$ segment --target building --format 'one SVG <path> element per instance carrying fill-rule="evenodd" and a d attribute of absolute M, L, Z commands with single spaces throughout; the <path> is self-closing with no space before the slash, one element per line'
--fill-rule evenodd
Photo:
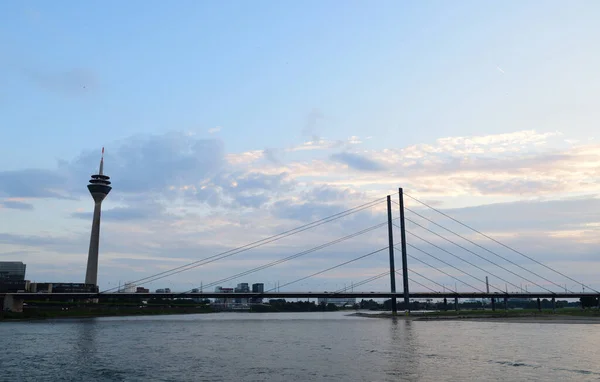
<path fill-rule="evenodd" d="M 134 293 L 150 293 L 149 289 L 142 287 L 136 287 L 136 292 Z"/>
<path fill-rule="evenodd" d="M 28 290 L 32 293 L 98 293 L 99 291 L 98 287 L 94 284 L 74 283 L 31 283 Z"/>
<path fill-rule="evenodd" d="M 25 281 L 26 265 L 22 262 L 16 262 L 0 261 L 0 280 Z"/>
<path fill-rule="evenodd" d="M 136 293 L 136 285 L 132 282 L 127 282 L 121 287 L 120 287 L 118 291 L 121 293 Z"/>
<path fill-rule="evenodd" d="M 234 293 L 234 288 L 224 288 L 220 286 L 216 286 L 218 287 L 215 287 L 215 293 Z M 216 304 L 230 304 L 234 302 L 234 299 L 230 298 L 216 298 L 215 301 Z"/>
<path fill-rule="evenodd" d="M 52 283 L 31 283 L 30 286 L 29 291 L 32 293 L 51 293 L 52 291 Z"/>
<path fill-rule="evenodd" d="M 51 288 L 52 293 L 98 293 L 99 291 L 98 287 L 94 284 L 78 283 L 52 283 L 52 290 Z"/>
<path fill-rule="evenodd" d="M 326 305 L 331 303 L 336 305 L 337 306 L 341 307 L 346 306 L 352 306 L 357 303 L 356 302 L 356 298 L 318 298 L 318 304 L 324 304 Z"/>
<path fill-rule="evenodd" d="M 256 284 L 252 284 L 252 292 L 255 293 L 264 293 L 264 284 L 262 283 L 254 283 Z"/>
<path fill-rule="evenodd" d="M 255 283 L 253 284 L 252 285 L 252 293 L 264 293 L 264 283 Z M 261 303 L 263 302 L 263 298 L 261 297 L 251 297 L 250 302 L 253 303 Z"/>
<path fill-rule="evenodd" d="M 237 293 L 249 293 L 250 291 L 249 284 L 247 283 L 239 283 L 235 289 L 236 294 Z M 248 302 L 248 298 L 239 298 L 239 297 L 235 299 L 235 302 L 239 304 L 247 304 Z"/>
<path fill-rule="evenodd" d="M 29 290 L 30 286 L 30 282 L 27 280 L 12 280 L 0 279 L 0 293 L 8 293 L 25 292 Z"/>
<path fill-rule="evenodd" d="M 87 187 L 94 201 L 94 208 L 92 225 L 86 272 L 85 281 L 86 284 L 90 284 L 97 285 L 97 281 L 99 254 L 100 221 L 101 217 L 101 206 L 102 202 L 112 189 L 109 176 L 104 175 L 103 170 L 103 162 L 104 148 L 102 148 L 102 154 L 98 174 L 92 175 Z"/>

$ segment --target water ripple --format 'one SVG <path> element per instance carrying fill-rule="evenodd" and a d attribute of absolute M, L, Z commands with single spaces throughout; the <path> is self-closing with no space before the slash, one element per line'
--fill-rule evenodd
<path fill-rule="evenodd" d="M 597 379 L 600 374 L 598 344 L 600 337 L 583 325 L 540 325 L 532 335 L 531 326 L 506 323 L 499 332 L 494 323 L 473 322 L 429 322 L 424 325 L 418 322 L 350 317 L 338 312 L 298 314 L 220 314 L 158 317 L 110 318 L 86 320 L 57 320 L 31 323 L 13 322 L 0 324 L 0 338 L 5 351 L 0 353 L 0 381 L 145 381 L 399 381 L 468 380 L 502 381 L 509 380 L 558 380 L 581 381 Z"/>

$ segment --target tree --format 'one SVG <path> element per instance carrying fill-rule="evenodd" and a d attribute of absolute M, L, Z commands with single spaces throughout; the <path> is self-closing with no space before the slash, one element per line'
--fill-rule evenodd
<path fill-rule="evenodd" d="M 586 297 L 581 297 L 580 300 L 582 308 L 590 307 L 594 307 L 598 306 L 598 298 L 589 296 L 584 296 Z"/>

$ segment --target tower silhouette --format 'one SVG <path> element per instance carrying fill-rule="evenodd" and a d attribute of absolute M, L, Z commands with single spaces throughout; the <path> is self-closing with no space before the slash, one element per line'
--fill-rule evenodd
<path fill-rule="evenodd" d="M 102 154 L 98 174 L 92 175 L 87 187 L 94 200 L 94 210 L 88 257 L 85 281 L 86 284 L 90 284 L 97 285 L 98 263 L 99 240 L 100 234 L 101 208 L 102 202 L 111 190 L 112 188 L 110 185 L 109 176 L 104 175 L 103 170 L 103 164 L 104 148 L 102 148 Z"/>

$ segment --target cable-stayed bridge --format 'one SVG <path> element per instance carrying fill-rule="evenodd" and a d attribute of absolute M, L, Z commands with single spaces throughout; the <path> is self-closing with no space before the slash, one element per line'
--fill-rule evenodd
<path fill-rule="evenodd" d="M 400 188 L 397 193 L 383 197 L 289 230 L 180 266 L 135 280 L 133 284 L 149 283 L 170 278 L 191 270 L 245 253 L 253 249 L 341 220 L 346 217 L 374 208 L 387 207 L 387 220 L 302 251 L 202 285 L 202 293 L 195 288 L 179 293 L 119 293 L 116 287 L 94 293 L 49 293 L 42 296 L 48 299 L 68 299 L 153 298 L 342 298 L 350 297 L 365 298 L 392 298 L 392 310 L 396 311 L 396 299 L 401 298 L 408 307 L 409 299 L 422 298 L 482 298 L 501 299 L 516 298 L 575 298 L 600 296 L 599 291 L 567 275 L 565 270 L 559 270 L 544 263 L 483 232 L 439 209 L 406 193 Z M 227 293 L 203 292 L 207 289 L 292 261 L 375 231 L 387 227 L 387 244 L 334 265 L 287 282 L 260 293 Z M 369 277 L 349 287 L 332 291 L 293 291 L 294 286 L 303 281 L 324 275 L 353 263 L 376 256 L 389 258 L 389 270 Z M 353 291 L 354 289 L 383 278 L 389 278 L 390 292 Z M 40 294 L 26 293 L 12 294 L 13 299 L 28 299 L 39 298 Z M 438 282 L 432 276 L 432 272 L 453 281 L 454 285 Z M 403 205 L 405 196 L 418 206 L 410 208 Z M 401 287 L 396 288 L 396 276 L 401 277 Z M 432 271 L 426 276 L 420 267 L 424 267 Z M 468 234 L 460 233 L 457 227 L 468 230 Z M 396 269 L 396 259 L 400 259 L 399 270 Z M 419 265 L 409 267 L 409 258 L 413 265 Z"/>

